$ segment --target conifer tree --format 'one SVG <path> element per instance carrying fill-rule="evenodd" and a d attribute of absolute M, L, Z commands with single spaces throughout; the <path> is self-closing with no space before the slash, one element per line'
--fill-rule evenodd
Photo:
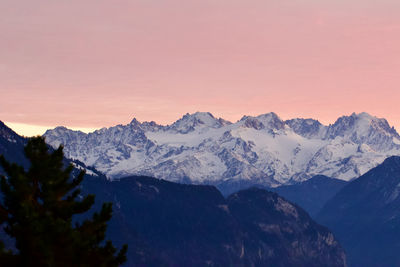
<path fill-rule="evenodd" d="M 71 177 L 73 166 L 64 167 L 63 147 L 61 146 L 51 153 L 42 137 L 35 137 L 29 140 L 25 148 L 25 153 L 31 165 L 28 171 L 16 164 L 10 164 L 0 155 L 0 165 L 8 175 L 1 177 L 1 189 L 3 200 L 0 204 L 0 225 L 4 225 L 4 230 L 7 234 L 15 239 L 17 251 L 5 251 L 4 245 L 0 244 L 0 266 L 118 266 L 125 262 L 127 249 L 126 245 L 118 252 L 110 241 L 104 241 L 107 224 L 112 214 L 112 203 L 103 204 L 101 211 L 93 214 L 92 218 L 79 222 L 73 222 L 73 216 L 87 212 L 94 203 L 94 195 L 80 196 L 81 191 L 78 187 L 84 178 L 84 171 L 80 172 L 75 178 Z"/>

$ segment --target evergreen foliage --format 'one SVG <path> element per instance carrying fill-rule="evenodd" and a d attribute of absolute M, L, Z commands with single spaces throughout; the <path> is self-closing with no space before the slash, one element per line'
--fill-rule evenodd
<path fill-rule="evenodd" d="M 0 165 L 8 175 L 1 177 L 1 189 L 3 200 L 0 204 L 0 223 L 8 235 L 15 238 L 17 251 L 4 250 L 4 246 L 0 241 L 0 265 L 5 266 L 118 266 L 125 262 L 127 249 L 126 245 L 118 252 L 111 241 L 104 241 L 108 222 L 112 215 L 112 203 L 103 204 L 101 211 L 94 214 L 92 218 L 81 222 L 73 223 L 73 216 L 87 212 L 94 203 L 95 195 L 89 195 L 82 198 L 79 186 L 85 175 L 84 170 L 75 177 L 71 177 L 73 166 L 64 167 L 63 146 L 50 153 L 43 137 L 36 137 L 29 140 L 25 148 L 25 154 L 30 163 L 28 172 L 21 166 L 7 162 L 4 157 L 0 155 Z"/>

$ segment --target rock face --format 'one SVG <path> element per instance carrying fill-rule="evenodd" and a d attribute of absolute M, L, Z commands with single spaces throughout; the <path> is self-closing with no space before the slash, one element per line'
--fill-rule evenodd
<path fill-rule="evenodd" d="M 291 185 L 285 185 L 269 189 L 272 191 L 277 193 L 281 196 L 290 201 L 298 205 L 307 211 L 312 218 L 321 210 L 328 200 L 329 200 L 347 184 L 345 181 L 324 176 L 319 175 L 311 178 L 309 180 Z"/>
<path fill-rule="evenodd" d="M 315 120 L 309 119 L 295 119 L 283 121 L 274 112 L 255 117 L 245 116 L 235 124 L 215 118 L 211 113 L 199 113 L 187 114 L 171 125 L 162 126 L 152 122 L 141 123 L 134 119 L 130 124 L 106 128 L 87 134 L 60 127 L 47 131 L 45 135 L 48 143 L 54 147 L 63 143 L 67 157 L 76 159 L 103 172 L 110 178 L 118 178 L 131 175 L 146 175 L 178 182 L 220 185 L 260 184 L 266 186 L 274 186 L 306 180 L 316 175 L 323 175 L 344 180 L 349 180 L 358 177 L 379 164 L 388 156 L 400 155 L 400 137 L 385 119 L 380 119 L 364 113 L 341 117 L 332 125 L 326 126 Z"/>
<path fill-rule="evenodd" d="M 255 266 L 346 266 L 344 252 L 330 231 L 314 222 L 306 212 L 275 194 L 265 190 L 253 188 L 233 194 L 225 199 L 215 187 L 199 185 L 184 185 L 146 177 L 130 177 L 116 181 L 109 181 L 96 178 L 86 180 L 83 186 L 84 192 L 96 194 L 96 198 L 101 202 L 108 201 L 114 202 L 114 214 L 108 230 L 108 236 L 117 245 L 129 243 L 129 266 Z"/>
<path fill-rule="evenodd" d="M 399 256 L 400 245 L 400 157 L 392 157 L 385 160 L 382 164 L 366 173 L 366 174 L 348 184 L 333 197 L 316 217 L 319 222 L 329 227 L 334 233 L 344 247 L 347 253 L 350 266 L 400 266 L 400 254 Z"/>

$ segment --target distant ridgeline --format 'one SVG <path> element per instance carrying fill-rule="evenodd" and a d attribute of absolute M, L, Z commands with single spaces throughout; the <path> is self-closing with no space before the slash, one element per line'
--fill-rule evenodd
<path fill-rule="evenodd" d="M 145 122 L 141 123 L 134 119 L 130 124 L 101 129 L 89 134 L 70 130 L 64 127 L 58 127 L 45 133 L 47 142 L 54 147 L 64 143 L 66 157 L 79 160 L 88 166 L 92 166 L 104 173 L 111 179 L 134 175 L 142 175 L 160 178 L 175 182 L 214 185 L 226 194 L 254 185 L 265 187 L 272 187 L 300 182 L 317 175 L 322 175 L 347 181 L 358 177 L 384 161 L 387 157 L 400 154 L 400 137 L 394 128 L 390 126 L 386 120 L 374 117 L 366 113 L 340 117 L 334 124 L 326 126 L 313 119 L 295 119 L 283 121 L 274 112 L 255 117 L 245 116 L 238 122 L 232 123 L 222 119 L 215 118 L 212 114 L 199 112 L 194 114 L 187 114 L 173 124 L 166 126 L 159 125 L 154 122 Z"/>

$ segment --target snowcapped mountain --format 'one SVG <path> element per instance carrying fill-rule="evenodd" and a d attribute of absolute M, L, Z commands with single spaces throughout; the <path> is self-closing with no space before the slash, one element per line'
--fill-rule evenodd
<path fill-rule="evenodd" d="M 53 148 L 63 144 L 65 155 L 70 158 L 78 160 L 101 171 L 111 178 L 117 178 L 130 175 L 146 175 L 178 182 L 206 183 L 217 184 L 225 182 L 242 181 L 270 186 L 305 180 L 315 175 L 323 175 L 344 180 L 356 178 L 384 161 L 387 157 L 400 154 L 400 137 L 394 128 L 389 125 L 387 121 L 364 113 L 341 117 L 332 125 L 326 126 L 314 119 L 295 119 L 283 121 L 274 112 L 255 117 L 245 116 L 235 123 L 216 118 L 210 113 L 198 112 L 193 114 L 187 114 L 171 125 L 164 126 L 151 122 L 140 123 L 134 118 L 130 124 L 101 129 L 89 134 L 70 130 L 64 127 L 58 127 L 45 133 L 46 140 Z"/>

